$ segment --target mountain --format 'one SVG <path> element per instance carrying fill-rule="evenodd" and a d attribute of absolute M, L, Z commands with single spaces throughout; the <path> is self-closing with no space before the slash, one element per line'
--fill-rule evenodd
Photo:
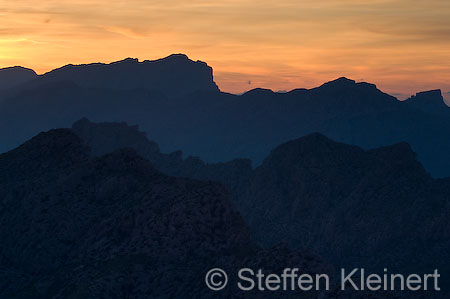
<path fill-rule="evenodd" d="M 152 156 L 161 156 L 161 160 L 163 155 L 160 152 L 159 145 L 154 141 L 148 139 L 145 132 L 139 131 L 138 125 L 130 126 L 126 122 L 116 123 L 112 122 L 108 123 L 93 123 L 86 118 L 82 118 L 73 124 L 72 128 L 77 135 L 82 139 L 84 143 L 90 146 L 92 155 L 97 156 L 101 156 L 123 148 L 133 148 L 143 157 L 153 162 L 156 159 Z"/>
<path fill-rule="evenodd" d="M 417 273 L 439 269 L 445 278 L 450 272 L 449 261 L 450 235 L 450 179 L 433 179 L 417 160 L 417 156 L 408 144 L 402 143 L 366 151 L 359 147 L 335 142 L 320 134 L 315 133 L 283 144 L 273 150 L 260 166 L 255 169 L 248 191 L 237 200 L 240 204 L 239 209 L 251 228 L 257 241 L 267 247 L 284 240 L 291 245 L 312 248 L 337 268 L 361 267 L 374 271 L 387 268 L 405 273 Z M 449 281 L 444 278 L 443 285 L 448 286 Z"/>
<path fill-rule="evenodd" d="M 132 149 L 122 149 L 97 158 L 91 157 L 90 150 L 70 129 L 56 129 L 36 136 L 19 147 L 0 156 L 0 237 L 2 241 L 0 248 L 0 298 L 257 298 L 275 298 L 272 293 L 244 292 L 237 290 L 234 274 L 242 267 L 279 271 L 285 267 L 299 266 L 304 273 L 330 273 L 332 269 L 318 257 L 306 250 L 290 251 L 284 244 L 263 250 L 251 241 L 249 230 L 239 214 L 233 208 L 224 188 L 217 183 L 166 176 L 155 169 Z M 230 272 L 230 286 L 222 292 L 208 291 L 203 278 L 207 270 L 214 267 L 220 267 Z M 317 297 L 317 292 L 302 292 L 289 295 L 299 299 Z"/>
<path fill-rule="evenodd" d="M 33 70 L 17 66 L 16 67 L 0 68 L 0 90 L 9 89 L 17 86 L 36 78 L 37 74 Z"/>
<path fill-rule="evenodd" d="M 251 161 L 246 159 L 236 159 L 228 162 L 207 164 L 198 157 L 188 157 L 184 159 L 182 151 L 177 151 L 172 153 L 166 154 L 160 152 L 159 146 L 155 141 L 149 140 L 144 132 L 139 131 L 138 126 L 130 126 L 124 122 L 120 123 L 95 123 L 83 118 L 73 124 L 72 129 L 91 149 L 92 156 L 101 156 L 123 148 L 132 148 L 140 155 L 149 161 L 155 168 L 164 173 L 172 176 L 192 178 L 200 180 L 221 182 L 228 187 L 232 194 L 236 194 L 244 191 L 247 186 L 250 177 L 252 173 L 252 168 Z"/>
<path fill-rule="evenodd" d="M 256 89 L 239 96 L 224 94 L 215 95 L 204 93 L 197 93 L 188 97 L 165 111 L 166 119 L 163 125 L 141 125 L 144 131 L 151 132 L 163 150 L 173 150 L 181 147 L 187 154 L 196 155 L 209 162 L 226 161 L 237 157 L 250 158 L 256 166 L 267 156 L 271 149 L 286 141 L 315 132 L 319 132 L 337 141 L 360 146 L 366 149 L 388 145 L 403 141 L 408 142 L 418 154 L 419 159 L 434 177 L 445 177 L 450 175 L 450 160 L 447 154 L 450 150 L 450 142 L 446 136 L 450 129 L 450 119 L 445 114 L 449 107 L 442 106 L 443 113 L 437 115 L 416 107 L 408 102 L 400 102 L 395 98 L 382 92 L 374 85 L 366 83 L 359 83 L 345 78 L 341 78 L 312 89 L 293 90 L 287 93 L 275 93 L 269 90 Z"/>
<path fill-rule="evenodd" d="M 420 92 L 406 100 L 407 103 L 416 108 L 431 113 L 435 114 L 439 114 L 450 115 L 450 110 L 446 104 L 443 98 L 441 90 L 429 90 L 431 91 Z"/>
<path fill-rule="evenodd" d="M 109 65 L 97 64 L 64 67 L 44 75 L 20 87 L 8 90 L 0 103 L 0 153 L 9 150 L 19 145 L 39 132 L 60 127 L 69 127 L 77 120 L 86 117 L 95 122 L 111 122 L 122 121 L 139 125 L 142 131 L 151 133 L 163 152 L 173 152 L 180 149 L 188 156 L 197 156 L 208 163 L 224 162 L 239 158 L 249 159 L 258 166 L 274 147 L 289 140 L 315 132 L 319 132 L 337 141 L 359 146 L 365 149 L 384 146 L 403 141 L 408 142 L 418 155 L 418 159 L 434 177 L 450 177 L 450 141 L 447 137 L 450 127 L 449 108 L 443 102 L 439 92 L 419 93 L 416 97 L 402 102 L 378 89 L 375 85 L 343 78 L 334 80 L 312 89 L 296 89 L 289 92 L 277 93 L 270 90 L 256 89 L 240 95 L 233 95 L 219 91 L 212 78 L 212 70 L 203 63 L 190 61 L 185 55 L 174 55 L 161 60 L 150 62 L 139 62 L 130 59 Z"/>
<path fill-rule="evenodd" d="M 150 155 L 140 140 L 145 140 L 149 144 L 156 145 L 155 141 L 150 141 L 134 126 L 128 126 L 123 123 L 94 123 L 83 119 L 74 124 L 73 130 L 94 148 L 103 148 L 105 154 L 120 147 L 131 147 L 146 155 L 159 170 L 173 175 L 221 182 L 228 188 L 236 207 L 250 226 L 251 232 L 258 243 L 269 248 L 280 242 L 288 242 L 291 247 L 312 248 L 332 263 L 337 269 L 359 267 L 377 271 L 387 266 L 403 273 L 434 270 L 433 266 L 445 273 L 450 272 L 447 262 L 450 236 L 447 232 L 450 227 L 449 215 L 450 179 L 433 179 L 417 160 L 417 156 L 407 143 L 399 143 L 391 146 L 369 150 L 364 150 L 359 147 L 335 142 L 317 133 L 285 143 L 275 148 L 259 167 L 253 170 L 250 166 L 244 167 L 238 163 L 207 164 L 198 159 L 189 158 L 183 161 L 181 152 L 167 155 L 154 151 Z M 100 146 L 94 140 L 98 138 L 111 147 Z"/>
<path fill-rule="evenodd" d="M 170 97 L 177 96 L 181 96 L 199 90 L 218 91 L 218 87 L 213 80 L 212 68 L 205 63 L 200 61 L 195 62 L 191 60 L 184 54 L 174 54 L 164 58 L 152 61 L 146 60 L 140 63 L 137 59 L 129 58 L 108 64 L 99 63 L 79 65 L 67 65 L 61 68 L 49 72 L 43 75 L 27 86 L 27 88 L 60 81 L 70 81 L 81 87 L 88 88 L 102 88 L 118 90 L 146 89 L 151 90 L 157 90 Z"/>

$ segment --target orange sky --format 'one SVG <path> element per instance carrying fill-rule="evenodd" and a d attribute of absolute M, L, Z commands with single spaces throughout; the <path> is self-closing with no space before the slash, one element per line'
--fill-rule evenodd
<path fill-rule="evenodd" d="M 240 92 L 257 87 L 285 90 L 301 87 L 312 87 L 341 76 L 376 83 L 383 91 L 404 96 L 423 90 L 441 88 L 447 96 L 450 91 L 450 1 L 446 0 L 210 0 L 169 1 L 157 0 L 38 0 L 0 0 L 0 67 L 21 65 L 32 68 L 41 73 L 68 63 L 109 62 L 135 56 L 141 60 L 161 58 L 172 53 L 185 53 L 192 59 L 205 61 L 214 68 L 215 80 L 223 91 Z"/>

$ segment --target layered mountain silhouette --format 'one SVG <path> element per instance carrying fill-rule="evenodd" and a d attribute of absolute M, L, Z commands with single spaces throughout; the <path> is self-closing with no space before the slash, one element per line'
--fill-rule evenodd
<path fill-rule="evenodd" d="M 217 293 L 206 289 L 204 275 L 210 268 L 219 267 L 233 273 L 244 267 L 278 272 L 287 267 L 299 267 L 306 273 L 330 273 L 340 268 L 364 268 L 381 274 L 383 268 L 402 273 L 432 273 L 437 267 L 442 276 L 442 293 L 414 294 L 418 298 L 447 298 L 450 273 L 450 177 L 450 113 L 439 90 L 422 92 L 402 102 L 378 89 L 372 84 L 341 78 L 311 89 L 300 89 L 279 93 L 266 89 L 255 89 L 238 96 L 221 92 L 214 82 L 211 68 L 205 62 L 193 61 L 182 53 L 158 60 L 141 62 L 131 59 L 105 64 L 69 65 L 42 75 L 21 67 L 0 69 L 0 153 L 0 205 L 0 298 L 279 298 L 281 293 L 241 292 L 232 287 Z M 320 292 L 282 294 L 290 298 L 415 298 L 413 293 L 345 293 L 333 291 L 325 294 Z M 236 286 L 235 276 L 230 276 L 230 286 Z"/>
<path fill-rule="evenodd" d="M 450 281 L 445 279 L 450 273 L 449 261 L 450 235 L 450 179 L 433 179 L 417 159 L 417 155 L 407 143 L 398 143 L 390 146 L 368 150 L 359 147 L 336 142 L 318 133 L 290 141 L 275 148 L 259 167 L 252 169 L 248 163 L 235 163 L 206 164 L 197 158 L 195 163 L 189 163 L 181 158 L 181 154 L 161 154 L 157 142 L 148 140 L 136 126 L 129 126 L 124 123 L 94 123 L 84 118 L 73 125 L 73 130 L 92 147 L 93 152 L 107 153 L 122 147 L 132 147 L 150 160 L 159 170 L 174 175 L 221 182 L 227 187 L 236 207 L 249 225 L 254 238 L 260 245 L 269 248 L 280 242 L 287 242 L 291 247 L 310 248 L 317 252 L 337 268 L 343 267 L 347 268 L 362 267 L 374 271 L 380 271 L 386 267 L 403 273 L 431 272 L 438 267 L 446 284 Z"/>
<path fill-rule="evenodd" d="M 207 290 L 203 277 L 209 268 L 220 267 L 234 274 L 243 266 L 278 271 L 291 265 L 300 266 L 305 273 L 330 273 L 332 269 L 318 257 L 308 251 L 290 251 L 284 244 L 268 249 L 262 249 L 252 242 L 248 227 L 232 206 L 224 187 L 216 183 L 168 176 L 158 171 L 132 149 L 121 149 L 94 159 L 89 149 L 75 133 L 68 129 L 57 129 L 38 135 L 18 148 L 0 156 L 0 235 L 2 242 L 0 249 L 0 298 L 257 298 L 280 298 L 270 293 L 240 292 L 236 289 L 235 276 L 230 276 L 230 287 L 220 293 Z M 317 293 L 302 292 L 288 295 L 297 298 L 317 297 Z"/>
<path fill-rule="evenodd" d="M 7 151 L 19 145 L 39 132 L 60 127 L 68 127 L 83 116 L 97 122 L 125 121 L 139 125 L 143 131 L 150 132 L 165 153 L 181 149 L 189 156 L 199 156 L 209 163 L 229 161 L 238 158 L 249 158 L 257 165 L 267 156 L 271 149 L 286 141 L 315 132 L 320 132 L 338 141 L 360 146 L 367 149 L 405 141 L 410 144 L 427 170 L 435 177 L 450 176 L 450 142 L 446 135 L 450 128 L 449 109 L 444 103 L 440 91 L 423 92 L 403 102 L 378 90 L 374 84 L 356 82 L 346 78 L 340 78 L 313 89 L 298 89 L 285 93 L 277 93 L 259 88 L 240 95 L 233 95 L 220 92 L 213 80 L 211 68 L 204 63 L 191 61 L 185 55 L 177 54 L 160 60 L 139 62 L 131 58 L 113 64 L 69 65 L 2 92 L 0 98 L 0 151 Z"/>
<path fill-rule="evenodd" d="M 239 160 L 227 163 L 209 164 L 192 157 L 183 159 L 181 152 L 166 154 L 136 126 L 129 126 L 125 123 L 94 123 L 85 118 L 74 123 L 72 129 L 59 129 L 40 134 L 16 149 L 0 156 L 0 221 L 1 225 L 0 270 L 3 283 L 0 289 L 0 297 L 11 298 L 147 298 L 248 298 L 280 298 L 280 293 L 244 293 L 232 288 L 220 293 L 208 291 L 204 284 L 204 274 L 213 266 L 221 267 L 233 273 L 244 267 L 271 269 L 279 272 L 286 267 L 299 266 L 309 273 L 332 273 L 333 269 L 318 256 L 322 256 L 335 267 L 361 267 L 380 272 L 386 267 L 393 271 L 408 273 L 426 273 L 438 268 L 442 276 L 442 293 L 410 294 L 329 292 L 320 296 L 327 298 L 446 298 L 449 269 L 449 214 L 450 180 L 432 178 L 418 161 L 410 146 L 405 143 L 369 150 L 333 141 L 318 133 L 290 141 L 275 148 L 259 167 L 252 169 L 249 161 Z M 288 293 L 295 298 L 316 298 L 318 293 Z M 303 249 L 293 251 L 288 248 L 310 248 L 319 255 Z"/>
<path fill-rule="evenodd" d="M 244 192 L 249 182 L 252 172 L 252 168 L 251 161 L 247 159 L 236 159 L 231 161 L 220 163 L 206 163 L 199 158 L 190 156 L 185 159 L 181 150 L 166 154 L 161 152 L 158 144 L 154 141 L 148 139 L 145 133 L 140 131 L 138 126 L 129 126 L 125 123 L 95 123 L 83 118 L 73 124 L 72 128 L 75 133 L 92 149 L 91 154 L 94 156 L 100 156 L 124 148 L 132 148 L 143 157 L 149 161 L 155 168 L 164 173 L 172 176 L 192 178 L 200 180 L 221 182 L 228 187 L 232 194 L 238 194 Z"/>

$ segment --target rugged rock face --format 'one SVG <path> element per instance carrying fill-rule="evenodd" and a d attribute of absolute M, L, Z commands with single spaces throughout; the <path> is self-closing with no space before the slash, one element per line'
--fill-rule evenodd
<path fill-rule="evenodd" d="M 89 150 L 71 130 L 60 129 L 40 134 L 13 151 L 0 155 L 0 237 L 2 241 L 0 248 L 1 298 L 212 298 L 249 297 L 233 288 L 221 293 L 210 292 L 204 284 L 204 275 L 211 267 L 222 267 L 232 273 L 244 265 L 267 268 L 297 265 L 310 273 L 326 273 L 331 271 L 320 259 L 305 251 L 294 253 L 283 246 L 261 251 L 250 239 L 248 228 L 231 204 L 223 187 L 216 183 L 169 177 L 156 170 L 133 150 L 123 149 L 98 158 L 91 158 Z M 301 294 L 305 299 L 315 294 Z"/>
<path fill-rule="evenodd" d="M 424 92 L 420 92 L 405 101 L 411 106 L 424 111 L 435 114 L 442 115 L 450 115 L 450 110 L 446 104 L 443 98 L 441 90 L 432 90 Z"/>
<path fill-rule="evenodd" d="M 448 263 L 450 243 L 450 179 L 434 180 L 416 159 L 416 155 L 406 143 L 366 151 L 356 147 L 334 142 L 319 134 L 313 134 L 278 146 L 255 171 L 248 193 L 238 200 L 242 205 L 241 210 L 253 231 L 258 242 L 268 245 L 284 240 L 293 246 L 303 246 L 310 247 L 329 260 L 336 267 L 364 267 L 368 269 L 379 270 L 387 267 L 401 271 L 430 271 L 437 268 L 446 273 L 450 272 Z"/>
<path fill-rule="evenodd" d="M 45 74 L 33 83 L 33 85 L 41 85 L 44 83 L 63 81 L 70 81 L 84 88 L 102 88 L 118 90 L 146 89 L 153 90 L 158 90 L 167 96 L 182 96 L 198 90 L 218 91 L 218 87 L 213 80 L 212 68 L 205 63 L 200 61 L 193 61 L 183 54 L 174 54 L 165 58 L 152 61 L 147 61 L 140 62 L 136 59 L 129 58 L 108 64 L 103 64 L 99 63 L 83 65 L 68 65 Z"/>
<path fill-rule="evenodd" d="M 0 90 L 12 88 L 36 78 L 37 74 L 33 70 L 17 66 L 13 67 L 4 68 L 0 69 Z"/>

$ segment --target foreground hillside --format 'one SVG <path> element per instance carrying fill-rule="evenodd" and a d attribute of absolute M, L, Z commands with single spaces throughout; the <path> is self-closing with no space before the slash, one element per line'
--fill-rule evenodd
<path fill-rule="evenodd" d="M 450 239 L 450 179 L 433 179 L 417 159 L 416 155 L 407 143 L 399 143 L 391 146 L 369 150 L 364 150 L 358 147 L 335 142 L 320 134 L 312 134 L 286 143 L 276 147 L 260 166 L 253 169 L 245 161 L 214 164 L 206 164 L 198 158 L 181 159 L 181 153 L 162 154 L 156 142 L 148 140 L 144 133 L 124 123 L 93 123 L 84 119 L 74 124 L 73 130 L 92 147 L 94 153 L 106 153 L 125 147 L 132 147 L 150 160 L 160 170 L 173 175 L 217 181 L 225 185 L 231 194 L 235 205 L 249 225 L 255 240 L 261 245 L 269 248 L 279 242 L 287 242 L 292 247 L 311 248 L 337 267 L 363 267 L 375 271 L 388 267 L 405 273 L 421 271 L 428 272 L 438 268 L 442 273 L 448 290 L 449 259 Z"/>
<path fill-rule="evenodd" d="M 306 251 L 292 252 L 282 245 L 266 250 L 261 249 L 251 241 L 248 228 L 238 213 L 233 209 L 225 189 L 217 183 L 170 177 L 159 172 L 131 149 L 119 150 L 98 158 L 92 158 L 88 147 L 69 129 L 60 129 L 40 134 L 13 151 L 0 155 L 0 237 L 2 241 L 0 248 L 0 298 L 235 298 L 254 297 L 255 293 L 239 293 L 234 287 L 216 294 L 205 287 L 204 276 L 208 269 L 219 266 L 234 274 L 243 266 L 278 270 L 295 265 L 310 273 L 331 273 L 330 268 L 316 256 Z M 315 298 L 317 293 L 297 293 L 294 298 Z M 272 298 L 270 293 L 261 296 Z"/>
<path fill-rule="evenodd" d="M 417 160 L 416 155 L 406 142 L 366 151 L 358 147 L 335 142 L 319 134 L 313 134 L 278 146 L 254 172 L 248 191 L 238 199 L 244 217 L 252 227 L 257 240 L 262 244 L 268 245 L 284 240 L 295 246 L 307 246 L 318 252 L 339 268 L 360 265 L 368 269 L 394 268 L 403 271 L 440 269 L 449 273 L 450 225 L 450 179 L 433 179 Z"/>

